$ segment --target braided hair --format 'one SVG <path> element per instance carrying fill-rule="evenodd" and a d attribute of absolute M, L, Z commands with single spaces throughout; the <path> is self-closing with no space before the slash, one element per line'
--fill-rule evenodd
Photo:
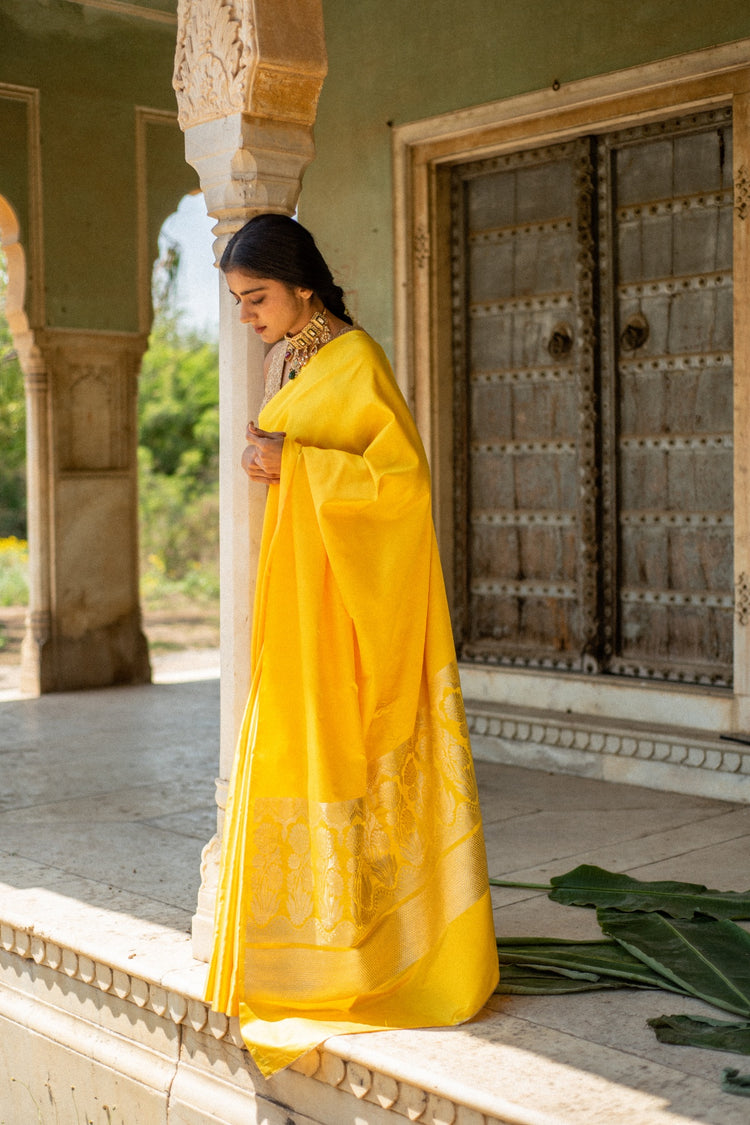
<path fill-rule="evenodd" d="M 277 213 L 264 213 L 254 217 L 232 236 L 221 257 L 220 268 L 224 272 L 237 269 L 256 277 L 276 280 L 293 287 L 310 288 L 332 314 L 350 325 L 354 322 L 346 310 L 342 288 L 335 284 L 330 270 L 309 231 L 290 216 Z"/>

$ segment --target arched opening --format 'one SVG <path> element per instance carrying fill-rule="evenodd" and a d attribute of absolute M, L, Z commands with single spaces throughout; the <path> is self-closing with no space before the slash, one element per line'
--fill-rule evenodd
<path fill-rule="evenodd" d="M 153 324 L 139 379 L 139 502 L 141 591 L 144 631 L 148 639 L 154 679 L 161 680 L 218 671 L 219 616 L 218 373 L 218 280 L 213 262 L 211 226 L 201 193 L 185 196 L 177 209 L 162 225 L 152 278 Z"/>
<path fill-rule="evenodd" d="M 213 264 L 211 225 L 201 194 L 186 196 L 163 225 L 153 276 L 154 321 L 139 380 L 139 458 L 141 587 L 145 630 L 150 643 L 155 679 L 218 670 L 218 281 Z M 26 263 L 15 212 L 0 196 L 0 448 L 4 452 L 0 462 L 0 697 L 11 698 L 21 690 L 21 650 L 34 572 L 45 573 L 33 557 L 42 547 L 29 533 L 26 446 L 26 406 L 24 372 L 36 371 L 38 357 L 24 308 Z"/>
<path fill-rule="evenodd" d="M 15 213 L 6 200 L 0 196 L 0 449 L 2 453 L 0 460 L 0 696 L 17 693 L 20 683 L 20 652 L 29 597 L 28 567 L 26 463 L 26 413 L 24 383 L 20 351 L 31 342 L 28 324 L 23 308 L 25 284 L 25 255 L 18 240 L 19 226 Z"/>

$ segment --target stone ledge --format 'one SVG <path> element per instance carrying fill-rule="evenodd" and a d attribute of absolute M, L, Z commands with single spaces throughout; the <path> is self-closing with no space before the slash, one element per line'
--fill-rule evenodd
<path fill-rule="evenodd" d="M 43 1034 L 63 1049 L 94 1058 L 110 1074 L 118 1070 L 117 1059 L 122 1059 L 122 1079 L 132 1080 L 134 1072 L 149 1089 L 169 1090 L 181 1064 L 167 1080 L 163 1055 L 135 1034 L 136 1044 L 101 1026 L 92 1029 L 86 1017 L 77 1018 L 52 1000 L 54 975 L 60 978 L 57 987 L 79 981 L 82 1008 L 98 992 L 97 1011 L 107 1004 L 107 997 L 140 1011 L 203 1040 L 202 1053 L 207 1052 L 206 1040 L 240 1053 L 249 1084 L 244 1094 L 235 1089 L 227 1097 L 238 1113 L 243 1108 L 242 1116 L 209 1118 L 213 1121 L 241 1122 L 249 1112 L 251 1102 L 266 1099 L 262 1087 L 288 1085 L 290 1072 L 352 1098 L 351 1114 L 336 1120 L 366 1121 L 375 1125 L 400 1119 L 432 1125 L 534 1125 L 548 1120 L 519 1110 L 510 1117 L 487 1113 L 468 1103 L 476 1100 L 468 1090 L 466 1100 L 454 1100 L 347 1057 L 347 1036 L 331 1039 L 325 1049 L 312 1050 L 285 1072 L 264 1083 L 244 1051 L 238 1020 L 210 1010 L 194 986 L 201 984 L 206 967 L 196 962 L 186 970 L 169 968 L 160 981 L 127 970 L 118 959 L 95 958 L 58 939 L 44 938 L 32 927 L 0 922 L 0 948 L 13 958 L 47 971 L 44 998 L 34 999 L 32 987 L 17 992 L 4 986 L 0 975 L 0 1016 L 13 1020 L 30 1033 Z M 308 1086 L 297 1106 L 306 1115 L 292 1120 L 328 1125 L 328 1117 L 308 1116 L 316 1099 Z M 204 1066 L 191 1083 L 211 1087 L 214 1080 Z M 214 1103 L 214 1094 L 194 1092 L 204 1109 Z M 165 980 L 179 975 L 183 986 L 167 988 Z M 374 1113 L 354 1108 L 359 1102 L 371 1106 Z M 131 1025 L 138 1023 L 137 1011 L 131 1012 Z M 185 1083 L 181 1080 L 178 1086 L 185 1101 Z M 285 1099 L 286 1108 L 296 1109 Z M 24 970 L 18 965 L 16 976 Z"/>
<path fill-rule="evenodd" d="M 716 798 L 750 802 L 750 745 L 723 739 L 690 729 L 605 719 L 578 714 L 520 708 L 466 698 L 467 717 L 475 755 L 479 759 L 563 772 Z"/>
<path fill-rule="evenodd" d="M 686 1085 L 705 1109 L 706 1087 L 683 1073 L 581 1041 L 508 1013 L 487 1013 L 471 1027 L 411 1033 L 400 1031 L 338 1037 L 268 1080 L 262 1079 L 241 1047 L 235 1021 L 213 1017 L 193 995 L 163 988 L 100 960 L 92 966 L 63 943 L 35 939 L 30 931 L 4 926 L 3 947 L 12 943 L 13 951 L 0 956 L 0 1090 L 0 1120 L 16 1121 L 31 1097 L 39 1125 L 79 1119 L 83 1109 L 87 1125 L 246 1125 L 252 1120 L 271 1125 L 392 1125 L 407 1121 L 427 1125 L 582 1125 L 605 1120 L 611 1125 L 687 1125 L 707 1118 L 686 1116 L 669 1105 L 675 1092 Z M 622 1081 L 601 1074 L 603 1056 L 627 1069 Z M 585 1047 L 598 1064 L 592 1072 L 588 1057 L 579 1069 L 571 1060 Z M 730 1114 L 725 1125 L 734 1125 L 742 1119 Z M 651 1071 L 647 1090 L 640 1072 Z"/>
<path fill-rule="evenodd" d="M 606 1120 L 608 1125 L 678 1125 L 713 1120 L 714 1080 L 681 1068 L 681 1058 L 656 1057 L 646 1026 L 635 1044 L 612 1045 L 588 1040 L 577 1028 L 547 1025 L 542 1007 L 499 996 L 477 1020 L 456 1029 L 400 1030 L 336 1037 L 267 1081 L 260 1076 L 242 1046 L 236 1021 L 211 1012 L 201 998 L 206 966 L 191 959 L 188 934 L 72 897 L 76 882 L 58 883 L 53 892 L 33 884 L 40 869 L 30 864 L 16 869 L 17 886 L 0 883 L 0 1121 L 23 1121 L 32 1094 L 40 1125 L 83 1118 L 94 1125 L 238 1125 L 261 1120 L 270 1125 L 398 1125 L 407 1121 L 428 1125 L 583 1125 Z M 722 1125 L 741 1125 L 745 1107 L 726 1097 Z M 624 1011 L 643 998 L 616 1000 Z M 585 1004 L 602 1004 L 596 994 Z"/>

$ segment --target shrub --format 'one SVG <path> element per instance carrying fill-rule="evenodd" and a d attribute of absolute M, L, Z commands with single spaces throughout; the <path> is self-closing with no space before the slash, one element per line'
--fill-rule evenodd
<path fill-rule="evenodd" d="M 28 604 L 28 546 L 25 540 L 11 536 L 4 538 L 0 538 L 0 606 L 4 607 Z"/>

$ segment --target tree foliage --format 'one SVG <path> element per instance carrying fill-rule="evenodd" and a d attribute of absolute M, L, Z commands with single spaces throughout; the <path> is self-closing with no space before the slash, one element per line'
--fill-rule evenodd
<path fill-rule="evenodd" d="M 142 364 L 139 394 L 139 477 L 142 551 L 145 569 L 154 567 L 171 579 L 185 579 L 200 569 L 216 573 L 218 549 L 218 345 L 182 328 L 179 316 L 167 309 L 157 313 L 148 349 Z"/>

